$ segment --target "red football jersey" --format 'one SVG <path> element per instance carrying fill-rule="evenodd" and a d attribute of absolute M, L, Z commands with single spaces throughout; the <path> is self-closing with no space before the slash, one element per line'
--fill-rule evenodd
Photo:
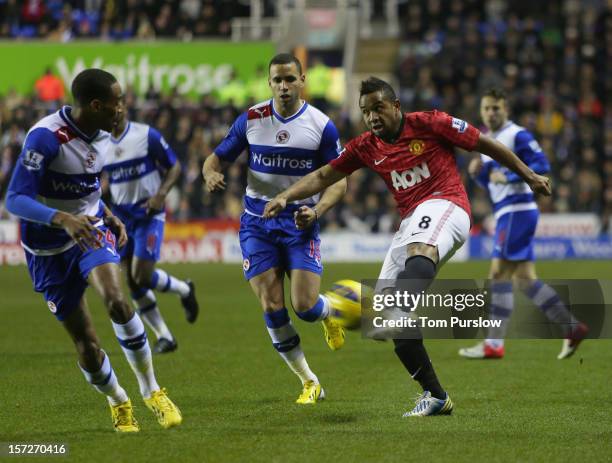
<path fill-rule="evenodd" d="M 470 214 L 470 205 L 456 165 L 453 147 L 458 146 L 470 151 L 474 150 L 480 135 L 480 131 L 463 120 L 452 117 L 446 113 L 435 111 L 405 113 L 401 135 L 394 143 L 390 144 L 368 131 L 347 143 L 343 152 L 329 163 L 333 168 L 348 174 L 362 167 L 369 167 L 381 176 L 394 196 L 401 218 L 405 217 L 421 203 L 430 199 L 446 199 L 456 204 Z"/>

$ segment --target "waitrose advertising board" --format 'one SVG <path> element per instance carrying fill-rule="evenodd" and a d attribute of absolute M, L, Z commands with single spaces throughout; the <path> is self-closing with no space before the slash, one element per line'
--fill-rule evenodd
<path fill-rule="evenodd" d="M 274 44 L 266 42 L 242 43 L 203 41 L 190 43 L 170 42 L 124 42 L 116 43 L 80 42 L 61 44 L 37 42 L 33 43 L 0 43 L 0 57 L 2 64 L 0 75 L 0 95 L 14 87 L 19 93 L 30 93 L 37 78 L 50 66 L 55 74 L 61 78 L 67 89 L 78 72 L 90 67 L 102 68 L 114 74 L 123 87 L 129 84 L 138 94 L 143 94 L 151 87 L 166 92 L 176 87 L 179 93 L 194 97 L 208 93 L 226 84 L 233 69 L 243 80 L 249 79 L 258 65 L 267 63 L 275 53 Z"/>

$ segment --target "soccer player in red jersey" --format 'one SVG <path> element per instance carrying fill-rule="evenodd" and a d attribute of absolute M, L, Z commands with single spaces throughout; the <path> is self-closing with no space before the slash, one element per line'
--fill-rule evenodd
<path fill-rule="evenodd" d="M 265 206 L 264 217 L 274 217 L 291 202 L 313 195 L 362 167 L 368 167 L 380 175 L 395 198 L 402 221 L 395 235 L 382 267 L 379 279 L 402 281 L 402 289 L 416 294 L 427 290 L 439 268 L 466 240 L 470 227 L 470 211 L 469 202 L 455 163 L 454 146 L 484 153 L 518 174 L 534 192 L 551 195 L 550 179 L 533 172 L 509 149 L 495 140 L 484 135 L 477 129 L 466 122 L 439 111 L 402 113 L 399 102 L 391 86 L 378 78 L 371 77 L 361 83 L 359 104 L 366 124 L 370 130 L 350 141 L 338 158 L 308 175 L 277 196 Z M 413 379 L 420 383 L 423 393 L 412 410 L 403 416 L 421 416 L 451 413 L 453 406 L 451 399 L 439 382 L 420 335 L 410 339 L 394 339 L 395 352 Z"/>

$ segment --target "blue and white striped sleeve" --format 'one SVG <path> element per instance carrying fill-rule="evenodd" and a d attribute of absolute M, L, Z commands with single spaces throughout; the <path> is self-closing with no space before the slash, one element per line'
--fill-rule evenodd
<path fill-rule="evenodd" d="M 31 131 L 26 138 L 22 151 L 18 159 L 9 184 L 6 199 L 6 206 L 9 212 L 24 219 L 49 225 L 57 210 L 49 207 L 36 200 L 42 178 L 50 162 L 58 155 L 59 143 L 54 133 L 45 128 L 38 128 Z"/>
<path fill-rule="evenodd" d="M 148 155 L 154 159 L 162 166 L 166 169 L 168 169 L 175 165 L 177 161 L 176 155 L 161 134 L 161 133 L 152 127 L 149 127 L 148 136 Z"/>
<path fill-rule="evenodd" d="M 338 132 L 334 124 L 330 119 L 327 123 L 324 129 L 321 137 L 321 141 L 319 149 L 323 163 L 326 164 L 339 156 L 342 150 Z"/>
<path fill-rule="evenodd" d="M 235 161 L 238 157 L 248 146 L 248 142 L 246 134 L 247 122 L 247 113 L 245 112 L 237 118 L 225 137 L 218 146 L 214 149 L 214 153 L 223 161 L 231 162 Z"/>
<path fill-rule="evenodd" d="M 544 174 L 550 171 L 550 164 L 545 153 L 542 150 L 539 144 L 528 130 L 523 130 L 518 132 L 515 139 L 514 151 L 521 160 L 531 169 L 538 174 Z M 523 180 L 520 176 L 512 171 L 507 171 L 506 176 L 509 183 L 522 182 Z"/>

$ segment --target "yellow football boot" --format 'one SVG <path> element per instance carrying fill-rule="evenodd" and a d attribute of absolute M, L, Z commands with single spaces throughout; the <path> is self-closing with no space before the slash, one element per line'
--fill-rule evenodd
<path fill-rule="evenodd" d="M 326 342 L 331 350 L 337 350 L 341 348 L 344 344 L 345 340 L 345 333 L 343 327 L 328 317 L 322 321 L 323 331 L 324 329 L 324 335 Z"/>
<path fill-rule="evenodd" d="M 159 423 L 163 428 L 167 429 L 171 427 L 180 425 L 182 421 L 182 416 L 179 409 L 170 399 L 167 395 L 165 387 L 157 391 L 154 391 L 149 399 L 143 399 L 145 404 L 155 415 Z"/>
<path fill-rule="evenodd" d="M 116 432 L 139 432 L 140 430 L 138 423 L 133 414 L 133 408 L 130 400 L 128 399 L 127 401 L 115 406 L 109 404 L 111 410 L 113 426 Z"/>
<path fill-rule="evenodd" d="M 302 392 L 296 401 L 297 404 L 314 404 L 318 402 L 316 401 L 324 400 L 326 394 L 320 384 L 313 381 L 307 381 L 303 386 L 303 390 Z"/>

